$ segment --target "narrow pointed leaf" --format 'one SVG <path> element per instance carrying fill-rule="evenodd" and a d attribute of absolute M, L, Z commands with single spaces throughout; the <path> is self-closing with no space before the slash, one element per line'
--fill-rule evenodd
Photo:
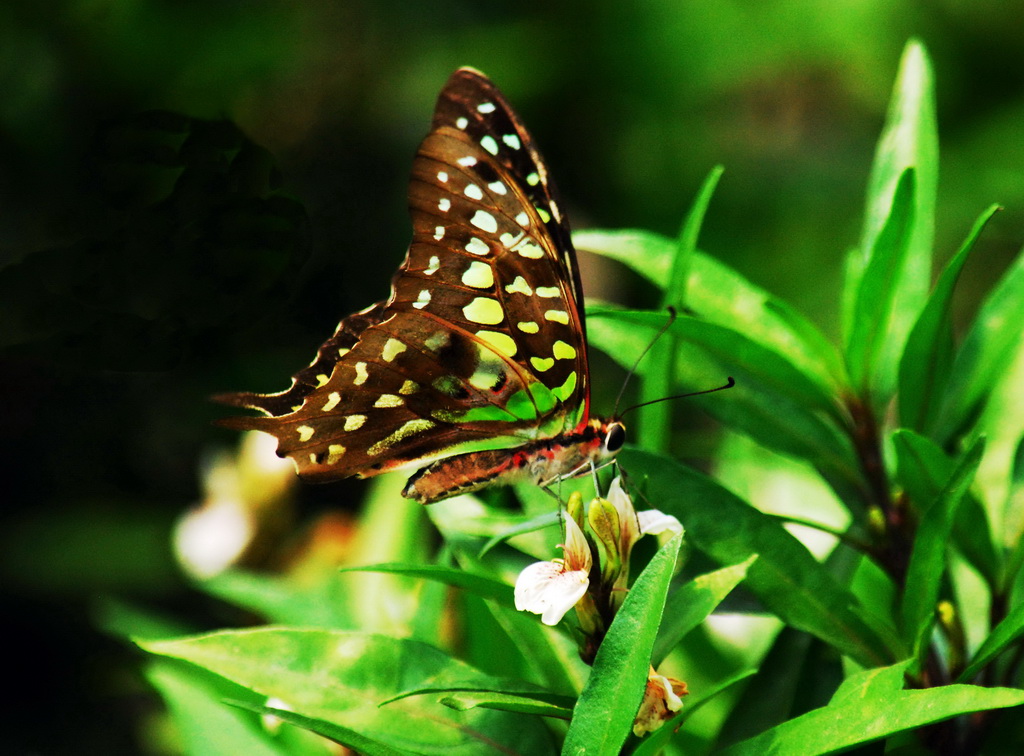
<path fill-rule="evenodd" d="M 687 633 L 702 622 L 714 609 L 744 578 L 751 564 L 757 559 L 755 555 L 741 563 L 699 576 L 673 591 L 667 600 L 653 654 L 652 663 L 656 668 Z"/>
<path fill-rule="evenodd" d="M 758 511 L 710 479 L 667 458 L 627 449 L 620 454 L 621 462 L 639 484 L 646 485 L 645 496 L 659 509 L 686 523 L 688 542 L 721 564 L 733 564 L 757 553 L 758 559 L 749 568 L 745 584 L 772 611 L 790 625 L 815 635 L 865 666 L 871 666 L 891 662 L 896 656 L 889 646 L 896 643 L 891 629 L 884 629 L 885 641 L 865 620 L 856 609 L 857 601 L 777 520 Z"/>
<path fill-rule="evenodd" d="M 677 535 L 658 551 L 634 583 L 600 646 L 591 675 L 574 709 L 572 722 L 563 745 L 563 754 L 618 753 L 630 731 L 646 686 L 653 647 L 682 539 L 682 535 Z"/>
<path fill-rule="evenodd" d="M 945 569 L 946 551 L 958 508 L 973 479 L 984 450 L 984 442 L 980 438 L 967 451 L 956 466 L 936 500 L 923 512 L 911 555 L 903 598 L 902 615 L 906 637 L 915 655 L 919 658 L 924 649 L 926 639 L 933 625 L 935 609 Z"/>
<path fill-rule="evenodd" d="M 923 508 L 935 500 L 954 471 L 957 462 L 945 454 L 934 442 L 909 430 L 901 429 L 893 433 L 893 446 L 896 456 L 897 481 L 917 507 Z M 953 542 L 968 561 L 986 580 L 991 587 L 1000 584 L 1002 573 L 1002 561 L 994 546 L 991 526 L 985 510 L 972 492 L 968 491 L 957 510 L 953 528 Z"/>
<path fill-rule="evenodd" d="M 690 261 L 690 276 L 687 288 L 687 307 L 705 320 L 732 328 L 788 357 L 791 362 L 831 394 L 848 382 L 838 352 L 820 330 L 785 302 L 753 284 L 727 265 L 704 253 L 695 251 Z M 674 240 L 651 232 L 627 230 L 577 232 L 573 237 L 578 248 L 590 250 L 621 262 L 659 287 L 665 286 L 676 245 Z"/>
<path fill-rule="evenodd" d="M 897 304 L 905 294 L 901 288 L 900 274 L 910 251 L 914 227 L 915 197 L 916 188 L 914 170 L 908 169 L 900 178 L 892 198 L 891 212 L 870 249 L 870 258 L 860 278 L 846 351 L 846 356 L 853 385 L 862 396 L 870 396 L 876 408 L 884 406 L 894 389 L 898 362 L 910 324 L 899 322 L 898 317 L 906 317 L 907 313 L 897 310 Z"/>
<path fill-rule="evenodd" d="M 998 205 L 992 205 L 979 217 L 957 254 L 949 261 L 912 330 L 900 361 L 899 378 L 899 406 L 902 425 L 920 432 L 932 427 L 937 419 L 941 400 L 944 396 L 953 357 L 953 338 L 951 318 L 952 298 L 957 281 L 978 237 L 991 217 L 1000 209 Z"/>
<path fill-rule="evenodd" d="M 980 412 L 992 388 L 1014 358 L 1024 341 L 1024 331 L 1020 324 L 1020 313 L 1024 311 L 1024 252 L 1016 259 L 983 303 L 955 358 L 934 436 L 940 444 L 945 444 L 967 428 Z"/>
<path fill-rule="evenodd" d="M 183 665 L 162 660 L 155 660 L 146 666 L 144 673 L 149 683 L 159 691 L 168 708 L 184 753 L 188 756 L 234 756 L 241 752 L 255 756 L 285 756 L 286 751 L 276 745 L 266 733 L 262 732 L 253 718 L 219 704 L 222 693 L 215 684 L 208 684 L 201 675 Z"/>
<path fill-rule="evenodd" d="M 433 565 L 413 565 L 389 563 L 346 568 L 342 572 L 373 572 L 403 575 L 437 581 L 453 587 L 463 588 L 482 598 L 499 602 L 503 606 L 514 607 L 513 587 L 484 575 L 475 574 L 459 569 Z"/>
<path fill-rule="evenodd" d="M 550 737 L 542 724 L 529 718 L 483 709 L 457 713 L 425 697 L 404 698 L 381 708 L 379 702 L 402 691 L 427 684 L 441 687 L 476 680 L 492 685 L 494 679 L 430 646 L 419 642 L 356 632 L 267 627 L 258 629 L 226 631 L 162 641 L 139 642 L 139 646 L 152 653 L 182 659 L 216 673 L 263 696 L 279 698 L 298 714 L 356 730 L 369 738 L 393 747 L 428 754 L 477 753 L 508 753 L 495 745 L 513 738 L 523 753 L 546 752 Z"/>
<path fill-rule="evenodd" d="M 1009 646 L 1024 635 L 1024 604 L 1018 604 L 1007 615 L 992 631 L 978 649 L 968 665 L 957 679 L 957 682 L 966 682 L 971 680 L 975 675 Z"/>
<path fill-rule="evenodd" d="M 685 312 L 687 307 L 687 290 L 691 267 L 701 226 L 715 188 L 723 172 L 722 166 L 716 166 L 705 179 L 684 221 L 678 240 L 662 302 L 662 309 L 672 308 L 677 312 Z M 649 355 L 650 365 L 644 376 L 640 398 L 641 402 L 649 402 L 671 395 L 675 390 L 676 338 L 669 334 L 660 339 L 660 343 L 655 343 Z M 667 451 L 672 429 L 671 424 L 672 407 L 667 403 L 654 403 L 639 409 L 639 423 L 642 431 L 641 442 L 645 449 L 662 452 Z"/>
<path fill-rule="evenodd" d="M 889 691 L 861 699 L 855 703 L 823 707 L 791 720 L 720 752 L 721 756 L 814 756 L 833 753 L 964 714 L 991 709 L 1013 707 L 1024 704 L 1024 691 L 1008 688 L 984 688 L 966 685 L 950 685 L 924 690 Z"/>
<path fill-rule="evenodd" d="M 891 395 L 896 379 L 896 368 L 906 337 L 926 298 L 930 279 L 938 167 L 938 144 L 933 75 L 930 62 L 922 44 L 913 39 L 905 47 L 882 134 L 879 140 L 868 185 L 865 217 L 859 251 L 850 258 L 847 269 L 844 321 L 848 356 L 863 348 L 863 330 L 871 324 L 864 321 L 869 298 L 877 284 L 865 284 L 869 267 L 878 267 L 879 240 L 893 214 L 897 186 L 908 169 L 913 169 L 915 187 L 912 206 L 906 214 L 912 221 L 907 231 L 906 249 L 892 272 L 893 279 L 886 288 L 892 292 L 877 308 L 886 313 L 885 338 L 872 340 L 873 350 L 859 360 L 850 360 L 855 386 L 865 386 L 863 369 L 870 364 L 871 387 L 878 400 L 883 401 Z"/>
<path fill-rule="evenodd" d="M 287 723 L 310 731 L 366 756 L 415 756 L 416 752 L 397 748 L 365 736 L 355 730 L 337 725 L 327 721 L 304 716 L 291 711 L 272 707 L 255 705 L 248 702 L 229 700 L 224 702 L 238 708 L 266 715 L 271 715 Z M 231 753 L 239 753 L 238 749 Z"/>

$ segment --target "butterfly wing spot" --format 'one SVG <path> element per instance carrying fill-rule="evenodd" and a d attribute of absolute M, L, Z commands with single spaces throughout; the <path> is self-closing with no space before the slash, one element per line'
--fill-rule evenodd
<path fill-rule="evenodd" d="M 494 278 L 491 266 L 479 261 L 473 261 L 468 268 L 463 274 L 461 279 L 463 284 L 470 287 L 478 289 L 490 289 L 494 283 Z"/>
<path fill-rule="evenodd" d="M 571 397 L 576 388 L 577 380 L 577 375 L 576 371 L 572 371 L 568 376 L 565 382 L 559 387 L 552 389 L 552 393 L 561 401 L 565 402 Z"/>
<path fill-rule="evenodd" d="M 457 159 L 457 164 L 462 167 L 471 167 L 475 166 L 478 162 L 476 158 L 472 156 L 468 156 Z"/>
<path fill-rule="evenodd" d="M 368 378 L 368 371 L 366 362 L 360 361 L 355 363 L 354 368 L 356 375 L 353 381 L 353 385 L 361 385 L 365 383 Z"/>
<path fill-rule="evenodd" d="M 552 309 L 544 312 L 544 315 L 547 320 L 564 324 L 568 326 L 569 320 L 568 314 L 565 311 Z"/>
<path fill-rule="evenodd" d="M 448 212 L 451 206 L 451 201 L 447 198 L 441 198 L 438 203 L 438 209 L 443 212 Z"/>
<path fill-rule="evenodd" d="M 504 318 L 504 313 L 500 303 L 493 299 L 482 297 L 476 297 L 467 305 L 463 307 L 463 313 L 468 321 L 483 325 L 491 325 L 500 323 Z"/>
<path fill-rule="evenodd" d="M 577 350 L 572 346 L 561 340 L 557 340 L 553 345 L 552 350 L 553 356 L 557 359 L 565 359 L 572 360 L 576 358 L 577 354 Z"/>
<path fill-rule="evenodd" d="M 321 387 L 327 383 L 329 379 L 328 375 L 320 373 L 322 374 L 316 374 L 317 388 Z"/>
<path fill-rule="evenodd" d="M 521 257 L 532 259 L 542 259 L 545 255 L 543 249 L 529 240 L 525 240 L 512 247 Z"/>
<path fill-rule="evenodd" d="M 556 286 L 546 287 L 542 286 L 536 288 L 536 293 L 538 297 L 545 298 L 555 298 L 560 296 L 560 289 Z"/>
<path fill-rule="evenodd" d="M 548 204 L 550 211 L 552 215 L 556 221 L 561 222 L 561 215 L 560 210 L 556 202 L 552 198 Z"/>
<path fill-rule="evenodd" d="M 296 431 L 299 437 L 300 442 L 305 442 L 309 440 L 313 436 L 315 432 L 313 428 L 309 426 L 304 425 L 298 427 Z"/>
<path fill-rule="evenodd" d="M 329 465 L 333 465 L 337 463 L 346 451 L 345 447 L 339 444 L 331 444 L 328 448 L 328 455 L 324 464 Z"/>
<path fill-rule="evenodd" d="M 438 171 L 437 176 L 438 180 L 445 184 L 448 181 L 449 177 L 448 173 L 444 171 Z"/>
<path fill-rule="evenodd" d="M 475 333 L 476 336 L 490 345 L 498 352 L 510 358 L 514 357 L 517 351 L 517 346 L 515 341 L 505 333 L 481 330 Z"/>
<path fill-rule="evenodd" d="M 500 181 L 495 181 L 487 184 L 489 190 L 494 193 L 503 196 L 507 194 L 507 189 L 504 183 Z"/>
<path fill-rule="evenodd" d="M 489 135 L 485 135 L 480 141 L 481 147 L 491 154 L 495 156 L 498 154 L 499 148 L 495 139 Z"/>
<path fill-rule="evenodd" d="M 433 237 L 436 241 L 440 241 L 444 237 L 446 228 L 443 226 L 436 226 L 435 231 Z"/>
<path fill-rule="evenodd" d="M 331 412 L 340 402 L 341 398 L 339 392 L 331 392 L 329 395 L 327 400 L 321 408 L 323 412 Z"/>
<path fill-rule="evenodd" d="M 517 135 L 513 134 L 507 134 L 502 136 L 502 141 L 509 147 L 513 149 L 518 150 L 522 147 L 519 139 Z"/>
<path fill-rule="evenodd" d="M 470 385 L 479 390 L 483 390 L 497 392 L 501 390 L 507 382 L 507 375 L 501 363 L 494 361 L 482 363 L 469 379 Z"/>
<path fill-rule="evenodd" d="M 402 342 L 394 338 L 389 338 L 385 344 L 382 353 L 383 359 L 388 362 L 392 362 L 398 355 L 407 350 L 407 346 Z"/>
<path fill-rule="evenodd" d="M 536 186 L 540 183 L 540 178 L 537 172 L 536 171 L 528 173 L 526 177 L 526 181 L 529 186 Z"/>
<path fill-rule="evenodd" d="M 436 353 L 450 344 L 450 334 L 444 331 L 436 331 L 424 340 L 423 345 L 429 350 Z"/>
<path fill-rule="evenodd" d="M 434 275 L 440 267 L 440 261 L 438 256 L 434 255 L 429 259 L 428 266 L 424 271 L 424 275 Z M 443 233 L 443 227 L 438 227 Z"/>
<path fill-rule="evenodd" d="M 345 418 L 344 426 L 344 430 L 348 432 L 354 431 L 362 427 L 365 423 L 367 419 L 367 416 L 363 414 L 353 414 Z"/>
<path fill-rule="evenodd" d="M 528 215 L 524 211 L 516 214 L 515 220 L 518 224 L 524 228 L 528 228 L 530 224 Z"/>
<path fill-rule="evenodd" d="M 543 358 L 534 356 L 529 359 L 534 368 L 540 372 L 545 372 L 554 366 L 554 359 L 548 358 Z"/>
<path fill-rule="evenodd" d="M 487 114 L 495 112 L 496 106 L 491 102 L 488 101 L 480 103 L 477 107 L 477 111 L 483 114 Z"/>
<path fill-rule="evenodd" d="M 378 397 L 373 406 L 376 408 L 390 408 L 402 406 L 404 404 L 404 400 L 396 394 L 383 394 Z"/>
<path fill-rule="evenodd" d="M 429 290 L 424 289 L 419 292 L 417 300 L 413 304 L 413 308 L 422 309 L 431 301 L 431 294 Z"/>
<path fill-rule="evenodd" d="M 337 353 L 339 357 L 343 357 L 349 353 L 351 349 L 347 347 L 338 348 Z"/>
<path fill-rule="evenodd" d="M 458 379 L 453 376 L 443 376 L 436 379 L 432 382 L 432 386 L 438 391 L 443 394 L 458 399 L 463 400 L 469 397 L 469 393 Z"/>
<path fill-rule="evenodd" d="M 464 130 L 468 125 L 468 119 L 465 117 L 459 117 L 456 121 L 456 125 L 460 130 Z"/>
<path fill-rule="evenodd" d="M 410 395 L 416 392 L 421 387 L 418 383 L 412 380 L 407 379 L 399 390 L 399 394 L 406 395 Z"/>
<path fill-rule="evenodd" d="M 477 210 L 474 215 L 470 220 L 471 224 L 488 233 L 495 233 L 498 227 L 497 222 L 493 215 L 488 212 L 481 210 Z"/>
<path fill-rule="evenodd" d="M 490 251 L 490 247 L 482 240 L 476 237 L 471 237 L 465 246 L 466 251 L 479 256 L 487 255 Z"/>
<path fill-rule="evenodd" d="M 510 294 L 519 293 L 529 296 L 533 295 L 533 290 L 522 275 L 516 277 L 512 283 L 505 286 L 505 291 Z"/>
<path fill-rule="evenodd" d="M 535 334 L 539 332 L 539 326 L 536 322 L 530 321 L 525 321 L 517 323 L 518 328 L 525 333 L 531 334 Z"/>
<path fill-rule="evenodd" d="M 478 201 L 483 199 L 483 192 L 481 188 L 475 184 L 470 183 L 466 186 L 464 190 L 465 195 L 470 198 Z"/>
<path fill-rule="evenodd" d="M 418 418 L 413 420 L 409 420 L 395 431 L 385 438 L 371 446 L 367 451 L 369 455 L 376 456 L 413 435 L 430 429 L 435 426 L 434 422 L 425 418 Z"/>

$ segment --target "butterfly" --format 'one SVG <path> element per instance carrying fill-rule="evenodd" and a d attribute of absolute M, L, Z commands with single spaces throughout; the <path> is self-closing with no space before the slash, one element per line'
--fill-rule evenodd
<path fill-rule="evenodd" d="M 611 459 L 625 442 L 625 426 L 617 419 L 591 418 L 587 346 L 580 275 L 567 221 L 544 162 L 521 121 L 492 81 L 472 68 L 460 68 L 450 78 L 439 94 L 431 128 L 415 156 L 408 195 L 414 233 L 406 258 L 393 278 L 390 297 L 343 319 L 309 366 L 294 375 L 290 389 L 274 394 L 234 393 L 215 397 L 224 403 L 262 411 L 265 416 L 228 418 L 220 423 L 236 429 L 265 431 L 278 438 L 278 455 L 291 457 L 304 480 L 329 481 L 351 476 L 368 477 L 399 468 L 419 468 L 406 484 L 402 495 L 425 504 L 492 485 L 528 480 L 544 486 L 584 472 Z"/>

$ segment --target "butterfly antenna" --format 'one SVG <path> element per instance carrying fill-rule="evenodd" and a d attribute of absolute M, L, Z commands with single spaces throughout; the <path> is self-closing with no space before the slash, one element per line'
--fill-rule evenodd
<path fill-rule="evenodd" d="M 730 376 L 725 384 L 714 388 L 693 392 L 669 396 L 643 402 L 632 406 L 623 411 L 618 417 L 622 417 L 629 412 L 639 408 L 661 402 L 690 397 L 713 393 L 731 388 L 735 385 L 735 380 Z"/>
<path fill-rule="evenodd" d="M 665 333 L 677 318 L 677 310 L 672 306 L 667 306 L 669 318 L 654 337 L 643 350 L 629 370 L 617 396 L 614 406 L 612 416 L 615 417 L 620 417 L 617 410 L 626 388 L 630 380 L 634 375 L 640 363 L 650 350 Z"/>

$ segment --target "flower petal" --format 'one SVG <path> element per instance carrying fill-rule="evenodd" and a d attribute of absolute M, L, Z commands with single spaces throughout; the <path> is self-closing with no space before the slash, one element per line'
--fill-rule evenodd
<path fill-rule="evenodd" d="M 521 572 L 516 582 L 514 594 L 516 609 L 542 615 L 541 619 L 544 624 L 556 625 L 568 611 L 574 607 L 587 590 L 589 583 L 589 572 L 580 570 L 566 570 L 565 566 L 556 562 L 540 562 L 529 565 Z"/>
<path fill-rule="evenodd" d="M 642 535 L 651 534 L 658 534 L 669 531 L 674 534 L 683 532 L 683 527 L 676 517 L 665 514 L 658 510 L 645 510 L 637 513 L 637 517 Z"/>

